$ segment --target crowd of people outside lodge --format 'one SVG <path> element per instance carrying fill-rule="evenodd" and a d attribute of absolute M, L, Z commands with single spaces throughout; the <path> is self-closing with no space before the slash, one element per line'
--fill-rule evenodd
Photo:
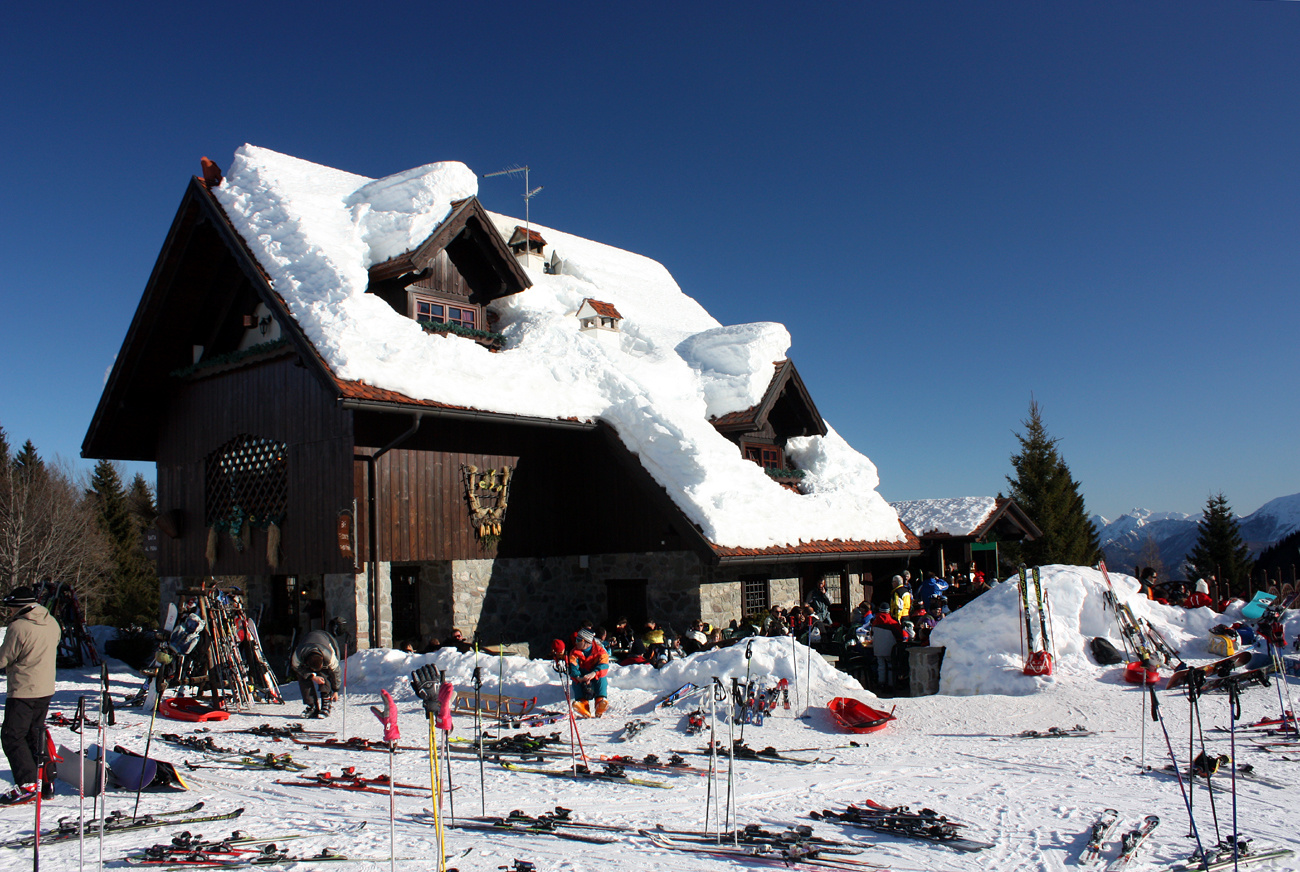
<path fill-rule="evenodd" d="M 949 613 L 989 589 L 984 574 L 973 564 L 963 570 L 953 562 L 942 577 L 933 572 L 913 574 L 908 569 L 890 579 L 887 590 L 879 590 L 869 573 L 863 576 L 863 598 L 853 608 L 833 602 L 824 580 L 815 585 L 799 604 L 775 605 L 733 618 L 723 628 L 698 619 L 679 629 L 652 619 L 636 626 L 623 615 L 613 620 L 610 628 L 585 620 L 565 638 L 567 652 L 582 650 L 579 644 L 589 640 L 608 658 L 604 662 L 622 665 L 647 664 L 659 668 L 682 656 L 724 647 L 750 637 L 791 637 L 837 660 L 839 666 L 858 675 L 876 692 L 896 689 L 905 673 L 906 649 L 929 644 L 930 631 Z M 397 646 L 408 653 L 431 653 L 448 647 L 466 653 L 474 648 L 459 629 L 452 629 L 445 635 L 404 642 Z M 576 692 L 590 695 L 590 711 L 595 714 L 597 700 L 604 702 L 604 684 L 597 688 L 573 687 Z"/>

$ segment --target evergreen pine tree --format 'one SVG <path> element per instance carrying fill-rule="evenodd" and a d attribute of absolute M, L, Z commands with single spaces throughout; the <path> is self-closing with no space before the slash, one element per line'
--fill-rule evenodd
<path fill-rule="evenodd" d="M 1029 419 L 1022 421 L 1026 433 L 1015 435 L 1020 444 L 1020 452 L 1010 457 L 1015 475 L 1007 477 L 1010 495 L 1042 531 L 1042 536 L 1009 549 L 1011 558 L 1033 565 L 1057 564 L 1092 565 L 1099 559 L 1100 551 L 1096 529 L 1087 516 L 1079 487 L 1057 450 L 1057 440 L 1048 437 L 1037 401 L 1031 401 Z"/>
<path fill-rule="evenodd" d="M 154 568 L 141 549 L 142 523 L 133 509 L 133 498 L 138 499 L 135 488 L 130 496 L 124 491 L 116 465 L 106 459 L 97 463 L 91 478 L 91 490 L 87 495 L 95 501 L 99 526 L 111 544 L 113 560 L 111 573 L 112 577 L 102 611 L 109 624 L 121 628 L 135 624 L 147 627 L 156 626 L 160 600 L 158 579 Z M 145 484 L 144 490 L 151 508 L 152 498 Z M 143 479 L 138 476 L 138 484 L 143 484 Z"/>
<path fill-rule="evenodd" d="M 29 438 L 24 444 L 21 450 L 14 458 L 14 462 L 17 467 L 26 470 L 35 471 L 43 469 L 44 465 L 43 461 L 40 457 L 35 446 Z"/>
<path fill-rule="evenodd" d="M 1190 578 L 1210 578 L 1217 575 L 1220 591 L 1239 596 L 1245 596 L 1248 580 L 1254 564 L 1240 532 L 1239 523 L 1224 494 L 1220 492 L 1207 500 L 1195 545 L 1186 558 Z"/>

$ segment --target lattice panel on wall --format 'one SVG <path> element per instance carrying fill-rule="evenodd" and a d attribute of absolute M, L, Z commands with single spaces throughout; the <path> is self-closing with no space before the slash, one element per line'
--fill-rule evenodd
<path fill-rule="evenodd" d="M 239 435 L 209 454 L 205 461 L 205 525 L 213 527 L 246 520 L 252 526 L 264 527 L 282 522 L 287 509 L 287 447 L 284 443 L 263 437 Z"/>

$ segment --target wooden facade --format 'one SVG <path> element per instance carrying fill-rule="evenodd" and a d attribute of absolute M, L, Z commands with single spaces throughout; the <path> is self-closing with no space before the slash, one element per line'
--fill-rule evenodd
<path fill-rule="evenodd" d="M 488 610 L 504 634 L 516 615 L 525 628 L 573 618 L 574 590 L 582 589 L 591 615 L 633 590 L 667 605 L 673 618 L 699 617 L 704 599 L 724 618 L 727 598 L 702 588 L 734 590 L 738 616 L 743 572 L 780 580 L 810 580 L 834 569 L 848 585 L 849 561 L 900 560 L 918 552 L 915 536 L 885 543 L 822 541 L 759 549 L 723 548 L 708 541 L 609 426 L 598 422 L 540 419 L 443 405 L 340 379 L 330 370 L 200 178 L 188 186 L 83 443 L 83 456 L 156 462 L 161 535 L 157 571 L 175 590 L 208 575 L 245 577 L 251 590 L 260 584 L 279 626 L 267 630 L 285 640 L 334 616 L 365 630 L 359 643 L 392 644 L 396 610 L 410 603 L 436 603 L 438 621 L 457 619 L 469 630 Z M 405 315 L 410 290 L 423 288 L 482 307 L 527 288 L 529 281 L 476 199 L 460 200 L 426 242 L 370 269 L 370 290 Z M 784 446 L 787 438 L 828 432 L 791 362 L 783 361 L 758 406 L 713 422 L 729 439 Z M 508 513 L 487 537 L 481 534 L 465 484 L 468 468 L 512 471 Z M 213 458 L 229 458 L 241 439 L 272 447 L 240 470 L 248 480 L 278 482 L 276 510 L 251 509 L 231 496 L 238 488 Z M 261 343 L 255 332 L 273 321 L 283 339 Z M 547 615 L 530 613 L 541 592 L 550 597 Z M 426 628 L 428 615 L 413 623 L 403 614 L 402 626 Z M 394 578 L 404 587 L 401 603 L 390 587 Z"/>
<path fill-rule="evenodd" d="M 303 574 L 354 572 L 353 562 L 341 556 L 336 533 L 338 514 L 353 508 L 351 414 L 339 407 L 291 351 L 276 358 L 207 377 L 191 377 L 172 397 L 171 410 L 159 432 L 157 455 L 157 503 L 161 513 L 179 512 L 181 535 L 177 538 L 161 537 L 157 568 L 160 575 L 202 575 L 212 571 L 222 575 Z M 267 559 L 266 530 L 254 527 L 252 545 L 240 552 L 228 535 L 218 535 L 216 566 L 209 567 L 206 556 L 208 534 L 205 519 L 205 459 L 216 449 L 240 434 L 272 438 L 287 445 L 288 495 L 289 509 L 281 525 L 279 565 L 272 567 Z"/>
<path fill-rule="evenodd" d="M 663 489 L 634 474 L 628 461 L 634 462 L 604 428 L 552 428 L 434 419 L 423 422 L 417 432 L 374 462 L 377 523 L 375 539 L 379 561 L 410 562 L 481 559 L 487 557 L 519 558 L 601 553 L 678 551 L 693 541 L 704 541 L 680 515 L 669 510 Z M 511 466 L 513 478 L 507 519 L 498 542 L 488 545 L 474 536 L 463 474 L 470 464 L 482 470 Z M 358 447 L 353 467 L 354 490 L 359 506 L 366 504 L 371 457 L 380 446 Z M 358 520 L 359 563 L 369 561 L 369 519 L 363 511 Z M 380 421 L 358 422 L 359 442 L 383 429 Z M 390 429 L 406 419 L 396 414 L 387 424 Z M 657 498 L 646 491 L 651 487 L 659 491 Z"/>

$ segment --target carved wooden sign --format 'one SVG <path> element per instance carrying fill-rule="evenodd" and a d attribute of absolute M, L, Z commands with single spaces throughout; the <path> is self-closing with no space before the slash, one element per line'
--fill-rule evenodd
<path fill-rule="evenodd" d="M 509 466 L 493 469 L 480 470 L 477 466 L 469 465 L 461 467 L 471 514 L 471 522 L 479 539 L 501 536 L 503 518 L 508 507 L 508 499 L 513 470 Z"/>

